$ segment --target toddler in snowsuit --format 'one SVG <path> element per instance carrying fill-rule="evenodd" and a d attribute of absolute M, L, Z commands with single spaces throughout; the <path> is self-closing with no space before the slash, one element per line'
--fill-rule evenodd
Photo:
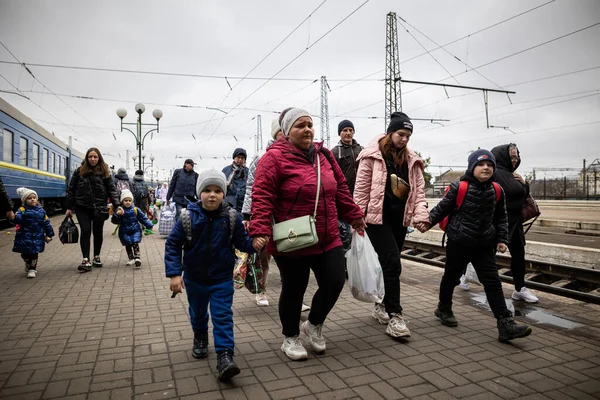
<path fill-rule="evenodd" d="M 447 228 L 448 242 L 446 252 L 445 270 L 440 286 L 439 303 L 435 313 L 443 325 L 454 327 L 458 324 L 452 310 L 452 297 L 454 288 L 459 284 L 459 280 L 469 262 L 471 262 L 485 291 L 488 302 L 496 319 L 499 333 L 498 341 L 504 342 L 517 338 L 528 336 L 532 332 L 529 327 L 516 324 L 506 306 L 495 259 L 495 251 L 506 252 L 508 237 L 508 227 L 504 191 L 492 181 L 497 164 L 495 158 L 489 151 L 481 149 L 473 152 L 468 159 L 468 168 L 460 182 L 453 182 L 445 196 L 430 212 L 431 226 L 439 223 L 444 217 L 449 216 Z M 457 199 L 461 184 L 464 186 L 466 181 L 467 188 L 462 205 L 457 210 Z"/>
<path fill-rule="evenodd" d="M 111 222 L 119 225 L 119 237 L 122 244 L 125 248 L 129 259 L 126 264 L 127 266 L 135 265 L 136 269 L 141 267 L 140 250 L 139 244 L 142 239 L 142 230 L 140 224 L 143 224 L 146 228 L 151 230 L 153 226 L 152 222 L 145 215 L 142 210 L 133 205 L 133 195 L 130 190 L 125 189 L 121 192 L 120 201 L 123 209 L 114 213 Z"/>
<path fill-rule="evenodd" d="M 37 193 L 31 189 L 22 187 L 17 189 L 17 194 L 21 197 L 22 205 L 15 214 L 12 220 L 18 227 L 13 248 L 13 252 L 21 253 L 21 256 L 25 263 L 25 270 L 28 278 L 35 278 L 37 274 L 37 265 L 39 253 L 43 252 L 45 248 L 45 244 L 50 242 L 54 235 L 54 231 L 44 209 L 38 203 Z"/>
<path fill-rule="evenodd" d="M 226 177 L 221 171 L 208 170 L 199 175 L 197 182 L 197 196 L 201 200 L 195 203 L 188 202 L 187 209 L 182 210 L 180 217 L 169 235 L 165 245 L 165 262 L 166 276 L 172 279 L 170 287 L 174 294 L 179 293 L 185 288 L 189 304 L 189 315 L 194 334 L 192 356 L 197 359 L 208 357 L 208 307 L 212 318 L 214 343 L 218 358 L 217 365 L 219 380 L 225 381 L 240 373 L 240 369 L 233 360 L 234 348 L 234 330 L 232 306 L 234 292 L 233 273 L 236 258 L 233 250 L 233 246 L 243 252 L 254 253 L 265 245 L 264 239 L 255 238 L 253 244 L 245 230 L 240 216 L 223 200 L 226 190 Z"/>

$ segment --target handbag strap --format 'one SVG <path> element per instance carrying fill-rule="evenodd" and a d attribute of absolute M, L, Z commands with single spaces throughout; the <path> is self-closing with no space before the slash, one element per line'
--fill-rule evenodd
<path fill-rule="evenodd" d="M 319 153 L 315 151 L 315 155 L 317 159 L 317 189 L 314 214 L 313 213 L 313 218 L 316 219 L 317 214 L 317 210 L 319 198 L 321 182 L 321 177 L 320 160 Z"/>

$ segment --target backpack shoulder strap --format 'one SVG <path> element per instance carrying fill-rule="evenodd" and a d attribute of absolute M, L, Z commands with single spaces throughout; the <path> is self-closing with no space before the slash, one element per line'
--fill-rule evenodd
<path fill-rule="evenodd" d="M 494 187 L 496 199 L 496 202 L 497 204 L 500 199 L 502 192 L 500 185 L 496 182 L 492 182 L 493 187 Z"/>
<path fill-rule="evenodd" d="M 137 217 L 138 214 L 138 210 L 137 207 L 134 206 L 134 211 Z"/>
<path fill-rule="evenodd" d="M 469 184 L 468 181 L 460 181 L 458 191 L 457 197 L 456 199 L 457 209 L 461 207 L 463 203 L 467 193 Z"/>
<path fill-rule="evenodd" d="M 192 230 L 191 217 L 187 208 L 183 208 L 180 213 L 180 217 L 186 238 L 186 244 L 187 246 L 191 245 L 192 241 Z"/>
<path fill-rule="evenodd" d="M 237 212 L 235 209 L 231 208 L 229 210 L 229 229 L 230 227 L 229 235 L 230 245 L 234 233 L 237 220 Z"/>

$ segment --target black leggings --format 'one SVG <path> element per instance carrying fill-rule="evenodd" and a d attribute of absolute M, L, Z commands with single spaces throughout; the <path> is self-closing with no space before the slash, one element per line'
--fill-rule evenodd
<path fill-rule="evenodd" d="M 131 245 L 127 245 L 125 246 L 127 254 L 129 259 L 132 260 L 135 258 L 140 258 L 140 250 L 139 243 L 134 243 Z"/>
<path fill-rule="evenodd" d="M 334 306 L 345 284 L 345 260 L 343 250 L 341 246 L 324 253 L 299 257 L 274 255 L 281 276 L 282 286 L 279 302 L 279 314 L 283 329 L 283 334 L 287 337 L 298 335 L 303 298 L 309 281 L 311 268 L 318 283 L 318 289 L 313 297 L 308 320 L 314 325 L 323 324 L 328 314 Z"/>
<path fill-rule="evenodd" d="M 22 252 L 21 257 L 28 267 L 28 269 L 32 270 L 30 269 L 36 270 L 38 259 L 39 254 L 37 253 L 23 253 Z"/>
<path fill-rule="evenodd" d="M 520 291 L 525 284 L 525 242 L 522 224 L 518 222 L 516 227 L 512 230 L 513 232 L 512 236 L 509 240 L 508 247 L 511 257 L 511 264 L 510 266 L 514 282 L 515 290 Z"/>
<path fill-rule="evenodd" d="M 80 245 L 83 258 L 90 258 L 90 239 L 93 229 L 94 241 L 94 257 L 100 255 L 103 242 L 103 228 L 105 220 L 102 218 L 94 218 L 94 209 L 80 209 L 76 209 L 76 214 L 80 227 Z"/>

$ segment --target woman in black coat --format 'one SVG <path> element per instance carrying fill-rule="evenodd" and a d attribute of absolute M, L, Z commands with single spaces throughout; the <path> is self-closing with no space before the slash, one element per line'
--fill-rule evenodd
<path fill-rule="evenodd" d="M 516 144 L 511 143 L 495 147 L 491 151 L 496 158 L 497 168 L 495 175 L 496 180 L 501 186 L 505 192 L 506 204 L 509 227 L 509 241 L 508 246 L 511 257 L 511 269 L 515 287 L 512 297 L 513 300 L 522 300 L 530 303 L 534 303 L 538 302 L 538 298 L 525 287 L 525 248 L 526 242 L 522 222 L 522 211 L 525 200 L 529 193 L 529 186 L 525 180 L 519 174 L 515 172 L 519 166 L 521 161 L 519 152 Z"/>
<path fill-rule="evenodd" d="M 67 191 L 66 214 L 69 218 L 74 210 L 81 228 L 80 243 L 83 259 L 77 270 L 81 272 L 89 272 L 93 267 L 102 267 L 100 256 L 103 240 L 103 228 L 104 222 L 108 217 L 108 207 L 107 200 L 110 198 L 114 210 L 120 209 L 119 196 L 108 166 L 104 161 L 101 153 L 97 148 L 93 147 L 87 150 L 83 163 L 74 173 Z M 90 263 L 90 241 L 92 230 L 94 235 L 94 260 Z"/>

